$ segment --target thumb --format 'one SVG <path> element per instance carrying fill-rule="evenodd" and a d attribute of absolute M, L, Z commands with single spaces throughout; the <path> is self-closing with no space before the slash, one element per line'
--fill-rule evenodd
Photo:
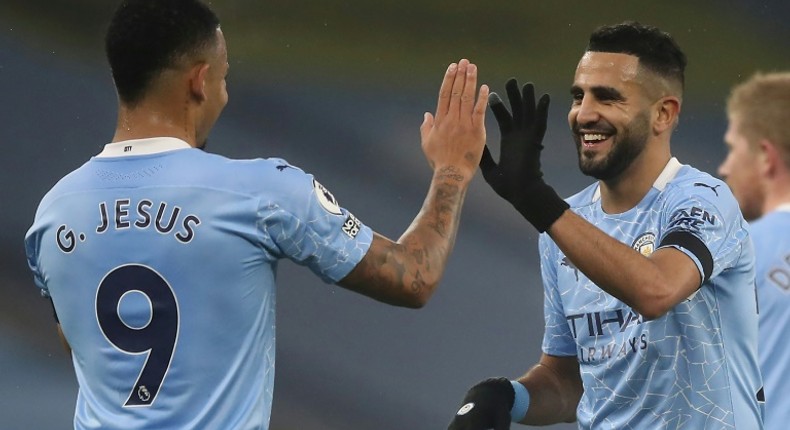
<path fill-rule="evenodd" d="M 492 174 L 494 170 L 496 170 L 498 166 L 494 160 L 487 146 L 488 145 L 484 145 L 483 150 L 479 164 L 481 170 L 484 176 Z"/>
<path fill-rule="evenodd" d="M 497 164 L 494 160 L 487 146 L 484 146 L 482 155 L 479 166 L 484 179 L 497 194 L 507 199 L 504 183 L 505 179 L 502 172 Z"/>
<path fill-rule="evenodd" d="M 422 124 L 420 127 L 420 131 L 422 140 L 425 141 L 428 135 L 433 128 L 434 124 L 434 118 L 432 114 L 428 112 L 424 112 L 424 119 Z"/>

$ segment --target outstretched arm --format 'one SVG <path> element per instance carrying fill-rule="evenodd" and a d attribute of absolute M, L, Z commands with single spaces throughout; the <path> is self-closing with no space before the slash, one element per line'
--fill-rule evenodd
<path fill-rule="evenodd" d="M 454 245 L 462 207 L 467 188 L 476 171 L 485 143 L 485 131 L 484 120 L 489 87 L 483 85 L 477 95 L 477 67 L 464 59 L 457 64 L 451 64 L 444 77 L 441 87 L 435 116 L 427 112 L 421 127 L 422 148 L 434 174 L 422 208 L 410 226 L 396 242 L 376 233 L 366 255 L 360 262 L 338 285 L 389 304 L 418 308 L 426 303 L 436 288 L 443 274 L 448 257 Z"/>

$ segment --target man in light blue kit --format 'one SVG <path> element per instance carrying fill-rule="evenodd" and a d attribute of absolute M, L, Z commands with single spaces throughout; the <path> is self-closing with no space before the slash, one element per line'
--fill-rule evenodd
<path fill-rule="evenodd" d="M 751 236 L 755 247 L 756 286 L 759 309 L 759 339 L 758 344 L 760 367 L 764 379 L 766 396 L 765 411 L 765 430 L 786 430 L 790 425 L 790 350 L 787 345 L 790 340 L 790 127 L 790 72 L 758 74 L 733 88 L 727 106 L 729 124 L 724 139 L 729 152 L 718 173 L 726 180 L 739 204 L 744 216 L 750 223 Z"/>
<path fill-rule="evenodd" d="M 508 429 L 511 421 L 532 425 L 577 421 L 580 429 L 711 429 L 762 429 L 762 384 L 757 361 L 757 310 L 754 287 L 753 252 L 745 222 L 726 184 L 671 157 L 670 139 L 681 109 L 686 58 L 670 36 L 655 28 L 631 22 L 600 28 L 594 32 L 575 72 L 568 120 L 578 151 L 580 171 L 599 180 L 564 202 L 543 180 L 539 160 L 549 100 L 545 94 L 536 105 L 533 86 L 527 85 L 520 91 L 514 79 L 506 85 L 512 116 L 495 93 L 489 100 L 501 130 L 501 158 L 497 164 L 486 150 L 480 165 L 487 182 L 542 233 L 539 244 L 545 295 L 545 331 L 541 361 L 516 381 L 493 377 L 470 388 L 449 429 Z"/>
<path fill-rule="evenodd" d="M 275 273 L 278 260 L 286 258 L 306 266 L 323 280 L 390 304 L 415 308 L 424 305 L 439 283 L 455 239 L 467 185 L 475 174 L 485 141 L 484 117 L 488 90 L 484 84 L 477 93 L 477 67 L 466 60 L 451 64 L 444 76 L 435 115 L 426 112 L 421 128 L 422 148 L 434 173 L 422 210 L 397 242 L 377 234 L 337 203 L 331 193 L 307 173 L 281 159 L 232 160 L 200 150 L 228 99 L 225 83 L 228 67 L 225 41 L 215 13 L 197 0 L 126 0 L 118 7 L 106 35 L 106 49 L 119 98 L 118 124 L 112 141 L 96 156 L 58 182 L 43 199 L 24 243 L 37 286 L 52 302 L 60 330 L 70 348 L 79 388 L 74 423 L 76 429 L 268 429 L 273 387 L 275 338 Z"/>

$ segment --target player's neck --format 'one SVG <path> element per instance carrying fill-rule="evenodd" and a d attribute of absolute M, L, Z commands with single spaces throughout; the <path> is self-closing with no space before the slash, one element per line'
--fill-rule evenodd
<path fill-rule="evenodd" d="M 766 194 L 763 205 L 763 214 L 776 210 L 780 207 L 785 207 L 790 206 L 790 185 L 786 186 L 782 183 L 782 189 L 775 188 L 770 192 Z"/>
<path fill-rule="evenodd" d="M 599 181 L 601 194 L 601 203 L 603 211 L 610 214 L 623 213 L 633 208 L 644 198 L 668 163 L 671 157 L 669 153 L 661 154 L 650 154 L 646 149 L 640 156 L 636 158 L 622 174 L 613 179 Z"/>
<path fill-rule="evenodd" d="M 196 146 L 195 127 L 188 109 L 173 109 L 173 107 L 153 102 L 143 102 L 131 108 L 122 104 L 119 109 L 117 124 L 112 142 L 157 137 L 173 137 L 183 140 L 192 146 Z"/>
<path fill-rule="evenodd" d="M 762 213 L 765 214 L 775 210 L 781 206 L 787 206 L 790 202 L 790 169 L 786 168 L 783 164 L 774 166 L 766 175 L 762 177 L 761 185 L 764 196 L 762 208 Z"/>

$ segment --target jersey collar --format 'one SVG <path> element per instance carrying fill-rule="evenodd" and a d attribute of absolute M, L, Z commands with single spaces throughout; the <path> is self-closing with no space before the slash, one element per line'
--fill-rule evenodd
<path fill-rule="evenodd" d="M 790 203 L 783 203 L 775 208 L 774 211 L 789 212 L 790 212 Z"/>
<path fill-rule="evenodd" d="M 153 154 L 180 149 L 187 149 L 192 147 L 188 143 L 180 139 L 171 137 L 156 137 L 154 138 L 136 139 L 117 142 L 104 145 L 104 150 L 95 157 L 100 158 L 112 158 Z"/>
<path fill-rule="evenodd" d="M 663 191 L 668 183 L 676 176 L 678 172 L 683 166 L 675 157 L 672 157 L 654 182 L 652 187 L 659 191 Z M 599 183 L 593 196 L 592 201 L 595 202 L 599 200 L 601 196 L 600 187 L 600 183 Z"/>

